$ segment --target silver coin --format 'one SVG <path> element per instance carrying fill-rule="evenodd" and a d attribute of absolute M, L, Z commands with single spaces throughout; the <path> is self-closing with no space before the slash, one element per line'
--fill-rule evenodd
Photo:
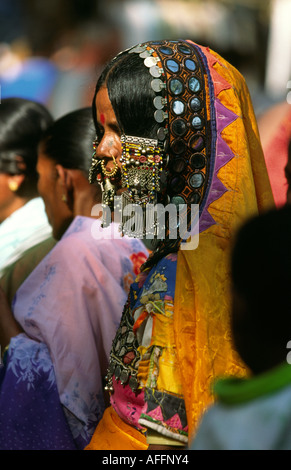
<path fill-rule="evenodd" d="M 146 50 L 146 46 L 144 45 L 145 46 L 139 45 L 138 45 L 134 47 L 127 52 L 132 53 L 140 53 Z"/>
<path fill-rule="evenodd" d="M 148 58 L 151 57 L 151 53 L 147 50 L 142 51 L 139 55 L 140 57 L 146 59 L 144 58 Z"/>
<path fill-rule="evenodd" d="M 158 96 L 154 98 L 153 102 L 155 107 L 159 110 L 163 109 L 166 103 L 166 101 L 162 96 Z"/>
<path fill-rule="evenodd" d="M 162 141 L 165 140 L 166 136 L 167 136 L 168 130 L 162 127 L 158 129 L 157 133 L 158 139 Z"/>
<path fill-rule="evenodd" d="M 154 114 L 154 119 L 155 117 L 156 122 L 161 123 L 166 119 L 167 115 L 167 113 L 165 113 L 161 110 L 156 110 Z"/>
<path fill-rule="evenodd" d="M 155 65 L 159 62 L 159 58 L 151 56 L 147 57 L 146 57 L 144 61 L 145 66 L 149 67 L 149 68 Z"/>
<path fill-rule="evenodd" d="M 151 87 L 154 91 L 158 93 L 159 92 L 163 89 L 166 88 L 166 84 L 162 82 L 162 80 L 158 78 L 157 79 L 153 79 L 151 82 Z"/>
<path fill-rule="evenodd" d="M 156 65 L 154 66 L 152 66 L 149 70 L 151 75 L 156 78 L 160 77 L 163 72 L 163 69 L 159 67 Z"/>

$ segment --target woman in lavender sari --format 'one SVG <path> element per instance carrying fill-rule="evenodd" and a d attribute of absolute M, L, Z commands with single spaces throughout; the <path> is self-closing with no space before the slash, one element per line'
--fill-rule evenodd
<path fill-rule="evenodd" d="M 99 187 L 90 185 L 88 181 L 88 169 L 91 163 L 92 143 L 95 134 L 90 108 L 70 113 L 56 121 L 40 145 L 37 168 L 39 176 L 38 189 L 44 201 L 48 218 L 53 228 L 53 235 L 59 241 L 19 288 L 13 301 L 12 312 L 2 291 L 0 297 L 0 342 L 2 350 L 2 360 L 0 368 L 0 449 L 51 449 L 83 449 L 89 441 L 106 405 L 102 382 L 106 371 L 111 343 L 119 323 L 122 310 L 130 285 L 147 255 L 147 251 L 139 240 L 120 236 L 117 225 L 102 229 L 100 219 L 91 217 L 93 206 L 100 201 Z"/>

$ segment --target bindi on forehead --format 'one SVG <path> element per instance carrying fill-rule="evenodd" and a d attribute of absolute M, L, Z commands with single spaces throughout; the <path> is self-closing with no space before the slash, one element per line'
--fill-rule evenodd
<path fill-rule="evenodd" d="M 105 123 L 105 116 L 102 112 L 100 115 L 100 121 L 103 126 Z"/>

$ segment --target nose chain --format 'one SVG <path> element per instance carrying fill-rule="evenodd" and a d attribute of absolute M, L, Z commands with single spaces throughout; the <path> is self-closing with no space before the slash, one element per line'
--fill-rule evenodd
<path fill-rule="evenodd" d="M 101 160 L 101 166 L 102 172 L 105 176 L 110 177 L 111 177 L 115 176 L 118 170 L 118 165 L 114 156 L 112 154 L 111 156 L 113 160 L 114 166 L 112 169 L 108 171 L 105 166 L 104 160 Z"/>
<path fill-rule="evenodd" d="M 97 180 L 97 176 L 99 172 L 100 174 L 102 170 L 101 165 L 101 161 L 96 155 L 96 149 L 98 145 L 98 141 L 96 138 L 93 142 L 93 152 L 92 157 L 91 166 L 89 170 L 89 182 L 90 184 L 94 184 Z"/>
<path fill-rule="evenodd" d="M 96 138 L 93 142 L 93 152 L 91 166 L 89 172 L 89 180 L 90 184 L 92 184 L 97 180 L 97 176 L 99 172 L 100 173 L 107 177 L 111 177 L 115 176 L 118 170 L 118 165 L 116 161 L 116 159 L 112 154 L 111 157 L 113 159 L 114 167 L 110 170 L 106 170 L 104 160 L 101 159 L 96 156 L 96 150 L 98 146 L 99 142 Z"/>

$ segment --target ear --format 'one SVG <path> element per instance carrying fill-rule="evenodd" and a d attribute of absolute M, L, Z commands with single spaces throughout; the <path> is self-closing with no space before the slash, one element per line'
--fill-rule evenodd
<path fill-rule="evenodd" d="M 24 174 L 20 174 L 18 175 L 10 175 L 8 179 L 8 185 L 9 189 L 13 192 L 15 192 L 19 189 L 25 178 L 25 176 Z"/>
<path fill-rule="evenodd" d="M 73 206 L 74 202 L 74 180 L 72 176 L 72 172 L 68 169 L 64 168 L 62 165 L 58 164 L 57 163 L 56 168 L 57 174 L 58 176 L 61 195 L 63 202 L 65 202 L 71 210 Z"/>

